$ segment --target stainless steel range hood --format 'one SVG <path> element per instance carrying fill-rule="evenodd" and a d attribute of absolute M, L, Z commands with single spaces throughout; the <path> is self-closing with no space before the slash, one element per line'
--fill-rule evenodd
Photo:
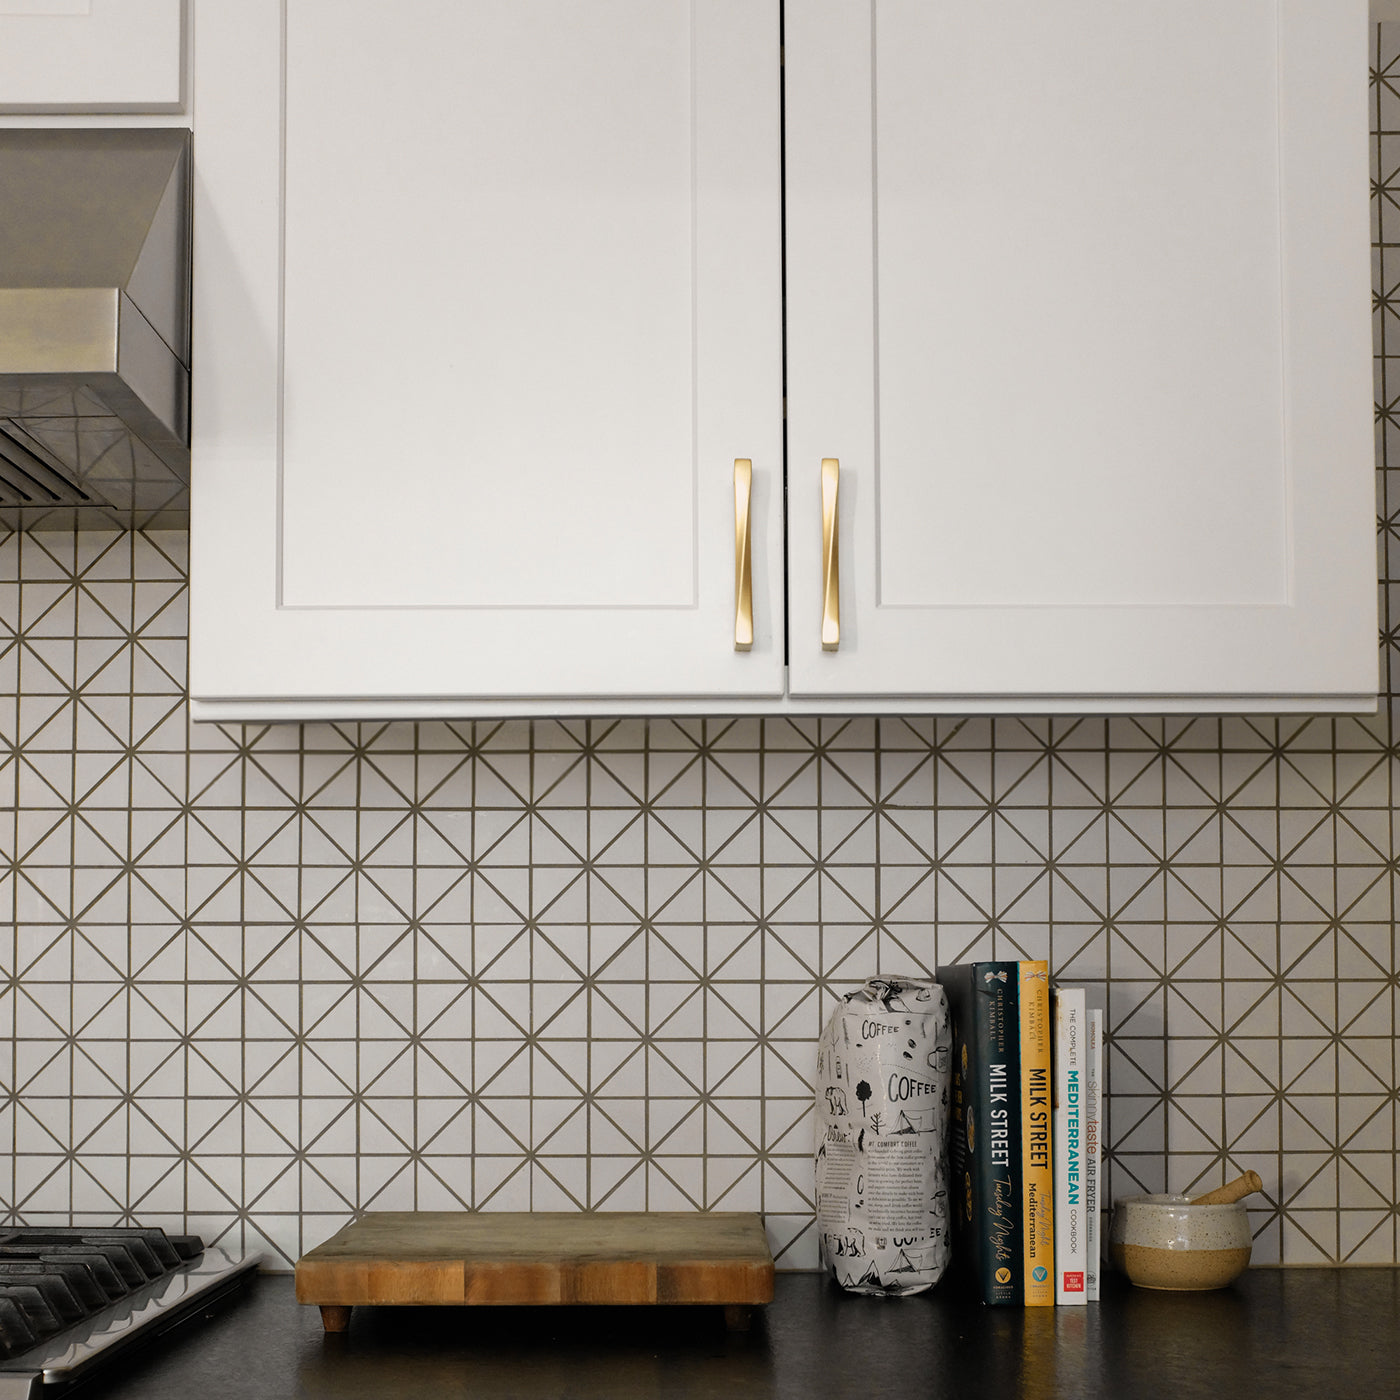
<path fill-rule="evenodd" d="M 188 521 L 189 436 L 190 132 L 171 128 L 113 129 L 0 129 L 0 522 L 15 529 L 183 527 Z"/>

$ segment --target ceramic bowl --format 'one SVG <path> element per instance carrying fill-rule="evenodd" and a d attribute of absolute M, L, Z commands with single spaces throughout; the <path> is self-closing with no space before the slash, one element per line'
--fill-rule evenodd
<path fill-rule="evenodd" d="M 1193 1291 L 1221 1288 L 1229 1284 L 1249 1266 L 1252 1236 L 1244 1204 L 1192 1205 L 1185 1196 L 1149 1195 L 1117 1201 L 1113 1215 L 1109 1244 L 1112 1261 L 1137 1286 L 1162 1290 Z"/>

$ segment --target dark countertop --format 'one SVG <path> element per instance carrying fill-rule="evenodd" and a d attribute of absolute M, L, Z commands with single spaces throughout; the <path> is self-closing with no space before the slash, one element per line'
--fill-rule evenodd
<path fill-rule="evenodd" d="M 683 1397 L 755 1400 L 759 1397 L 958 1397 L 1166 1400 L 1308 1397 L 1359 1400 L 1400 1394 L 1400 1267 L 1339 1269 L 1254 1269 L 1225 1291 L 1199 1294 L 1150 1294 L 1110 1276 L 1105 1301 L 1078 1308 L 990 1309 L 961 1299 L 946 1283 L 928 1295 L 886 1300 L 846 1295 L 819 1274 L 779 1274 L 774 1304 L 758 1313 L 751 1332 L 726 1334 L 719 1309 L 482 1308 L 357 1309 L 345 1337 L 324 1337 L 317 1309 L 296 1305 L 291 1277 L 262 1275 L 215 1317 L 161 1339 L 98 1379 L 69 1391 L 74 1400 L 277 1400 L 287 1397 L 429 1397 L 440 1400 L 462 1397 L 566 1397 L 571 1400 Z"/>

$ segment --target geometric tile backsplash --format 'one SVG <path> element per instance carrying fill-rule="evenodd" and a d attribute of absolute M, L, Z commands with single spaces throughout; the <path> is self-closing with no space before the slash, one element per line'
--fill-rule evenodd
<path fill-rule="evenodd" d="M 971 957 L 1043 956 L 1108 1011 L 1110 1194 L 1210 1185 L 1251 1166 L 1264 1176 L 1267 1198 L 1252 1214 L 1259 1262 L 1397 1261 L 1397 746 L 1392 692 L 1375 718 L 810 719 L 192 726 L 186 713 L 186 535 L 163 532 L 0 536 L 0 1207 L 6 1220 L 169 1223 L 292 1261 L 362 1208 L 760 1209 L 782 1268 L 814 1267 L 810 1087 L 817 1036 L 836 996 L 875 972 L 925 971 Z M 1400 613 L 1400 30 L 1385 27 L 1372 91 L 1383 689 L 1390 693 Z"/>

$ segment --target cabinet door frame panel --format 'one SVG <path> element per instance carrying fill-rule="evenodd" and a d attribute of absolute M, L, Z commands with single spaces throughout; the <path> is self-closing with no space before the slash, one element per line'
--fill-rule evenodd
<path fill-rule="evenodd" d="M 1201 709 L 1318 708 L 1373 710 L 1377 683 L 1373 455 L 1367 274 L 1365 5 L 1348 0 L 1356 14 L 1339 18 L 1334 0 L 1278 0 L 1286 464 L 1291 528 L 1288 601 L 1276 605 L 880 606 L 874 471 L 879 447 L 872 365 L 876 364 L 875 143 L 872 82 L 875 0 L 788 0 L 786 25 L 790 646 L 790 695 L 808 701 L 901 696 L 920 707 L 977 709 L 1013 700 L 1023 709 L 1156 707 L 1197 695 Z M 842 462 L 842 645 L 836 654 L 820 650 L 818 472 L 829 455 Z"/>
<path fill-rule="evenodd" d="M 186 0 L 95 0 L 66 6 L 26 5 L 22 2 L 0 13 L 0 114 L 180 113 L 186 109 Z"/>
<path fill-rule="evenodd" d="M 579 698 L 779 697 L 783 689 L 783 581 L 777 4 L 722 0 L 691 6 L 697 192 L 694 213 L 698 575 L 696 606 L 688 608 L 291 608 L 280 605 L 278 497 L 282 479 L 282 373 L 285 6 L 297 0 L 197 0 L 195 70 L 200 106 L 195 215 L 196 381 L 192 517 L 191 690 L 197 706 L 210 702 L 224 718 L 244 704 L 331 702 L 468 704 Z M 754 460 L 754 647 L 744 654 L 733 650 L 733 459 L 743 456 Z"/>

